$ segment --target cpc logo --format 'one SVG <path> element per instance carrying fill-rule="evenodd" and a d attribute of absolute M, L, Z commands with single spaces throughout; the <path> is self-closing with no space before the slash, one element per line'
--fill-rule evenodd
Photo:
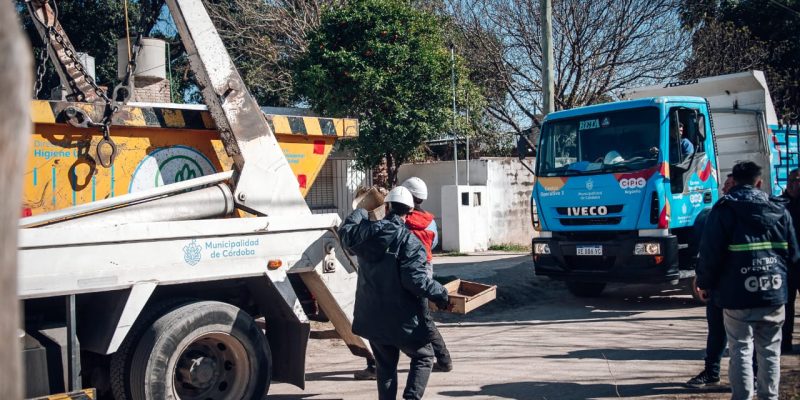
<path fill-rule="evenodd" d="M 644 188 L 646 184 L 646 179 L 642 177 L 637 178 L 628 178 L 619 180 L 619 184 L 622 189 L 637 189 Z"/>
<path fill-rule="evenodd" d="M 703 195 L 698 193 L 694 193 L 689 196 L 689 199 L 692 205 L 696 206 L 702 202 L 703 200 Z"/>
<path fill-rule="evenodd" d="M 754 293 L 760 291 L 777 290 L 782 287 L 782 277 L 779 275 L 763 275 L 758 277 L 752 276 L 747 278 L 744 283 L 746 290 Z"/>

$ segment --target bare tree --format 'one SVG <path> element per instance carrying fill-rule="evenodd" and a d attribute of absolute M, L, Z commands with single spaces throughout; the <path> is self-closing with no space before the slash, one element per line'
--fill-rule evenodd
<path fill-rule="evenodd" d="M 268 0 L 264 1 L 242 0 L 203 0 L 213 21 L 250 90 L 263 105 L 288 105 L 292 102 L 293 86 L 290 65 L 297 55 L 306 49 L 306 33 L 319 25 L 321 13 L 325 7 L 340 5 L 341 1 L 337 0 Z"/>
<path fill-rule="evenodd" d="M 623 89 L 662 80 L 675 75 L 681 70 L 689 43 L 688 32 L 682 29 L 677 0 L 553 0 L 553 21 L 556 109 L 564 109 L 611 100 Z M 464 47 L 460 50 L 470 62 L 477 80 L 489 93 L 502 94 L 496 101 L 489 101 L 488 112 L 499 121 L 519 132 L 532 125 L 541 104 L 541 75 L 542 61 L 539 0 L 449 0 L 450 10 L 462 36 Z"/>

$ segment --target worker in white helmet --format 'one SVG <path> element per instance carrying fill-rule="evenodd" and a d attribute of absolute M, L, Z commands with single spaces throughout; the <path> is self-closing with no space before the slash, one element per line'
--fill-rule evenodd
<path fill-rule="evenodd" d="M 414 203 L 414 209 L 407 217 L 405 223 L 412 233 L 419 238 L 425 248 L 427 259 L 426 267 L 428 272 L 431 277 L 433 276 L 432 259 L 432 250 L 436 245 L 438 241 L 438 235 L 436 222 L 433 214 L 422 209 L 421 205 L 428 197 L 428 192 L 426 183 L 418 177 L 410 177 L 401 184 L 410 191 L 413 197 Z M 448 372 L 452 370 L 452 360 L 444 341 L 433 320 L 429 312 L 426 319 L 431 333 L 431 343 L 433 347 L 436 358 L 436 363 L 432 369 L 436 372 Z"/>
<path fill-rule="evenodd" d="M 426 253 L 422 244 L 416 236 L 411 234 L 405 224 L 408 215 L 414 208 L 413 195 L 403 186 L 392 189 L 385 199 L 387 206 L 387 216 L 379 221 L 370 221 L 366 209 L 357 209 L 346 218 L 339 230 L 339 235 L 344 246 L 358 257 L 359 269 L 352 330 L 356 334 L 369 340 L 377 366 L 378 399 L 395 399 L 397 390 L 397 368 L 401 351 L 411 359 L 406 386 L 403 392 L 403 399 L 422 399 L 434 362 L 434 355 L 430 340 L 431 334 L 426 320 L 429 300 L 441 308 L 449 308 L 448 290 L 430 277 L 426 270 Z"/>

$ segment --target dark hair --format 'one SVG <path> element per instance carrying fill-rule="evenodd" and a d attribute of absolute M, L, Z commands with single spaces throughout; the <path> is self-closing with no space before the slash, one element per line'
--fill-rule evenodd
<path fill-rule="evenodd" d="M 796 168 L 789 171 L 789 174 L 796 174 L 800 173 L 800 169 Z"/>
<path fill-rule="evenodd" d="M 733 166 L 732 175 L 737 184 L 754 185 L 761 176 L 762 174 L 762 168 L 757 164 L 751 161 L 742 161 Z"/>
<path fill-rule="evenodd" d="M 397 202 L 389 202 L 390 209 L 390 213 L 400 216 L 404 216 L 409 214 L 412 210 L 413 209 L 404 204 Z"/>

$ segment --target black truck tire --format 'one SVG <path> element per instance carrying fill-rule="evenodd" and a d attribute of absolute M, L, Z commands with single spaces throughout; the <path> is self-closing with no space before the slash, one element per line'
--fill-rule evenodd
<path fill-rule="evenodd" d="M 198 301 L 179 306 L 156 319 L 141 335 L 138 339 L 126 370 L 131 400 L 170 399 L 179 400 L 210 399 L 263 399 L 271 382 L 272 361 L 269 346 L 263 333 L 250 315 L 233 305 L 211 301 Z"/>
<path fill-rule="evenodd" d="M 586 282 L 575 282 L 568 281 L 566 284 L 567 288 L 571 293 L 577 297 L 596 297 L 600 295 L 606 287 L 606 283 Z"/>
<path fill-rule="evenodd" d="M 111 357 L 109 371 L 111 387 L 114 399 L 119 400 L 128 400 L 132 398 L 131 395 L 129 375 L 130 375 L 130 365 L 137 343 L 146 330 L 160 317 L 168 312 L 185 304 L 198 301 L 194 299 L 181 297 L 161 301 L 147 307 L 139 317 L 128 333 L 118 349 Z"/>

